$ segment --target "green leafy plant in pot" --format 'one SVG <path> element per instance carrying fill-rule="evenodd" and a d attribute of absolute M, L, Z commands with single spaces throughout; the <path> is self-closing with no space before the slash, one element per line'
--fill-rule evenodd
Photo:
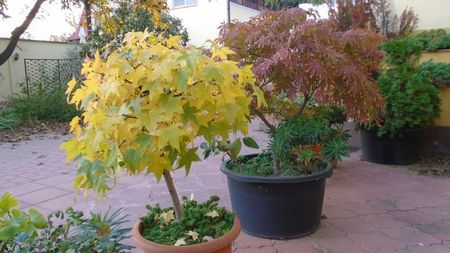
<path fill-rule="evenodd" d="M 425 129 L 433 124 L 433 119 L 440 115 L 440 99 L 438 90 L 426 76 L 417 69 L 419 59 L 423 50 L 423 46 L 420 40 L 414 37 L 407 37 L 396 40 L 389 41 L 383 44 L 382 48 L 386 53 L 386 63 L 376 81 L 385 100 L 384 110 L 380 114 L 381 122 L 369 122 L 362 125 L 361 135 L 363 154 L 368 161 L 389 164 L 410 164 L 416 162 L 421 152 Z"/>
<path fill-rule="evenodd" d="M 373 78 L 382 58 L 382 53 L 377 49 L 382 37 L 372 32 L 358 29 L 341 32 L 331 23 L 325 20 L 317 20 L 298 7 L 279 11 L 266 11 L 246 22 L 235 22 L 225 25 L 221 31 L 219 41 L 236 52 L 235 59 L 243 63 L 252 63 L 258 86 L 263 91 L 268 105 L 262 108 L 253 108 L 252 115 L 263 121 L 269 129 L 270 142 L 269 149 L 261 154 L 244 156 L 236 160 L 224 162 L 221 169 L 227 176 L 232 205 L 242 223 L 243 230 L 257 236 L 269 238 L 290 238 L 310 234 L 319 227 L 324 195 L 325 179 L 333 173 L 326 163 L 338 160 L 348 153 L 347 141 L 349 136 L 347 132 L 333 124 L 333 119 L 324 115 L 323 109 L 332 106 L 342 108 L 348 117 L 363 121 L 370 120 L 383 107 L 383 101 L 379 94 L 379 90 Z M 268 116 L 275 118 L 275 122 L 269 120 Z"/>
<path fill-rule="evenodd" d="M 213 45 L 209 56 L 203 55 L 200 49 L 182 47 L 178 37 L 163 38 L 147 32 L 127 33 L 123 45 L 103 60 L 97 55 L 92 61 L 85 63 L 82 73 L 85 77 L 81 86 L 72 93 L 76 80 L 69 83 L 70 102 L 82 109 L 82 118 L 75 117 L 71 123 L 71 130 L 76 135 L 61 146 L 67 153 L 67 159 L 76 161 L 79 166 L 74 186 L 85 191 L 92 189 L 102 196 L 113 186 L 116 177 L 124 172 L 131 175 L 142 173 L 153 174 L 159 181 L 163 176 L 173 203 L 171 208 L 148 207 L 148 214 L 137 223 L 133 230 L 133 236 L 138 247 L 147 252 L 157 253 L 196 252 L 231 252 L 231 243 L 239 234 L 240 222 L 233 214 L 217 206 L 218 198 L 214 197 L 202 204 L 190 199 L 179 199 L 171 173 L 184 168 L 187 176 L 193 162 L 199 161 L 195 139 L 229 138 L 229 133 L 238 131 L 246 135 L 248 131 L 248 118 L 250 114 L 250 105 L 260 93 L 250 66 L 244 66 L 226 59 L 231 50 Z M 260 96 L 259 104 L 265 99 Z"/>

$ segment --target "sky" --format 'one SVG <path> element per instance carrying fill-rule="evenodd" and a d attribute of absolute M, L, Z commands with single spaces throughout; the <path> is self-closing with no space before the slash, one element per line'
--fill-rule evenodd
<path fill-rule="evenodd" d="M 79 18 L 81 14 L 81 9 L 76 7 L 71 10 L 62 10 L 59 2 L 54 0 L 52 4 L 47 1 L 41 6 L 40 11 L 30 25 L 26 32 L 21 38 L 44 40 L 49 40 L 52 35 L 57 36 L 69 36 L 75 29 L 74 24 L 78 23 Z M 34 4 L 35 0 L 6 0 L 8 8 L 6 13 L 11 17 L 7 19 L 0 18 L 0 37 L 10 37 L 12 31 L 24 21 L 27 14 Z"/>

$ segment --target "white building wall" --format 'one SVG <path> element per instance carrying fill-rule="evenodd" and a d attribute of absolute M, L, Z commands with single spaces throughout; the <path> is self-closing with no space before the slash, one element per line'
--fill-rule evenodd
<path fill-rule="evenodd" d="M 201 46 L 208 40 L 213 40 L 217 38 L 219 34 L 219 27 L 227 21 L 227 0 L 198 0 L 196 5 L 181 7 L 177 7 L 173 8 L 173 0 L 168 0 L 168 5 L 172 15 L 181 19 L 184 27 L 186 27 L 190 39 L 189 44 L 197 46 Z M 230 2 L 231 20 L 236 19 L 242 21 L 247 21 L 250 17 L 259 13 L 258 11 L 236 4 Z"/>
<path fill-rule="evenodd" d="M 206 40 L 218 38 L 219 31 L 218 27 L 227 20 L 227 11 L 226 0 L 198 0 L 197 5 L 191 6 L 172 8 L 173 4 L 172 0 L 168 0 L 168 4 L 172 15 L 181 19 L 184 26 L 189 34 L 190 42 L 188 43 L 198 46 L 200 46 L 204 44 Z"/>

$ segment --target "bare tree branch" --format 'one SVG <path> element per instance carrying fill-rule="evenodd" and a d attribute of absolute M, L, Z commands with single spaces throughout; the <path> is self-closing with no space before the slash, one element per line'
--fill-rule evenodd
<path fill-rule="evenodd" d="M 10 40 L 6 48 L 1 52 L 0 57 L 0 65 L 2 65 L 7 61 L 14 51 L 15 48 L 19 40 L 21 35 L 26 31 L 32 21 L 35 17 L 39 10 L 41 6 L 46 0 L 37 0 L 22 24 L 13 30 L 11 34 Z"/>

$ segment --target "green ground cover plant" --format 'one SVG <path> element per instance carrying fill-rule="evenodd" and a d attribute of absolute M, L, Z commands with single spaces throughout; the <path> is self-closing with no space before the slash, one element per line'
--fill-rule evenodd
<path fill-rule="evenodd" d="M 150 240 L 161 244 L 174 245 L 178 244 L 189 245 L 209 241 L 215 238 L 222 236 L 232 228 L 234 221 L 234 214 L 228 211 L 224 207 L 218 207 L 219 197 L 211 195 L 210 199 L 202 203 L 198 203 L 197 201 L 183 197 L 182 202 L 184 213 L 184 218 L 178 222 L 175 221 L 175 212 L 173 208 L 162 208 L 158 205 L 154 206 L 147 206 L 148 212 L 142 219 L 144 226 L 142 233 L 144 237 Z"/>

